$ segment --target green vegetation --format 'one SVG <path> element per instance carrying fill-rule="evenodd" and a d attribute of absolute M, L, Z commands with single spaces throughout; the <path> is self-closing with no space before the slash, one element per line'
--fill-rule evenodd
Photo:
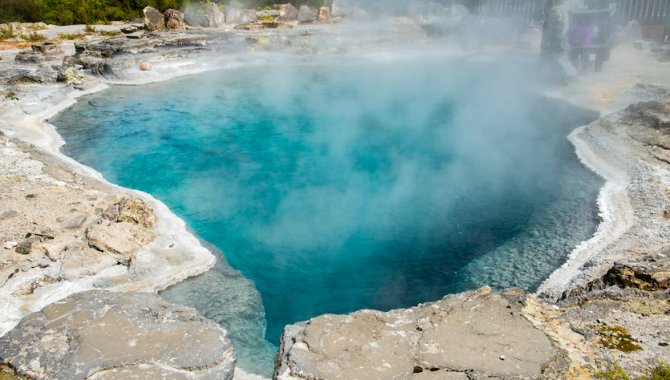
<path fill-rule="evenodd" d="M 16 34 L 12 25 L 6 24 L 4 25 L 0 25 L 0 41 L 6 40 L 8 39 L 15 38 Z"/>
<path fill-rule="evenodd" d="M 105 30 L 101 30 L 97 32 L 102 36 L 116 36 L 121 34 L 123 33 L 119 30 L 111 30 L 109 31 Z"/>
<path fill-rule="evenodd" d="M 655 367 L 648 370 L 646 374 L 640 377 L 634 378 L 627 374 L 623 368 L 616 361 L 612 359 L 611 362 L 607 362 L 607 368 L 604 370 L 597 373 L 597 378 L 605 380 L 670 380 L 670 365 L 665 362 L 661 362 Z"/>
<path fill-rule="evenodd" d="M 80 33 L 61 33 L 57 35 L 58 40 L 59 39 L 66 40 L 75 40 L 82 39 L 86 36 L 84 34 Z"/>
<path fill-rule="evenodd" d="M 47 37 L 34 31 L 33 31 L 26 34 L 20 34 L 22 35 L 20 37 L 24 40 L 28 42 L 39 42 L 44 41 L 48 38 Z"/>
<path fill-rule="evenodd" d="M 27 378 L 17 375 L 15 371 L 12 368 L 5 364 L 0 364 L 0 380 L 26 380 Z"/>
<path fill-rule="evenodd" d="M 31 24 L 27 26 L 27 29 L 36 31 L 41 30 L 46 30 L 48 27 L 45 25 L 35 24 Z"/>
<path fill-rule="evenodd" d="M 670 363 L 662 362 L 652 369 L 648 375 L 645 380 L 670 380 Z"/>
<path fill-rule="evenodd" d="M 148 5 L 163 11 L 168 8 L 181 9 L 190 4 L 203 3 L 210 0 L 0 0 L 0 23 L 9 22 L 44 22 L 48 24 L 64 25 L 75 24 L 97 24 L 120 20 L 130 20 L 142 16 L 142 10 Z M 232 6 L 244 8 L 263 8 L 287 2 L 280 0 L 221 0 L 216 2 L 225 6 Z M 332 0 L 295 0 L 291 3 L 297 6 L 304 4 L 316 7 L 323 6 L 328 6 L 332 5 Z"/>
<path fill-rule="evenodd" d="M 627 329 L 621 326 L 611 326 L 604 324 L 588 326 L 600 336 L 599 344 L 606 348 L 618 350 L 627 353 L 639 350 L 642 348 L 638 345 L 637 345 Z"/>
<path fill-rule="evenodd" d="M 624 369 L 614 360 L 611 362 L 607 362 L 607 368 L 603 371 L 597 373 L 598 378 L 606 380 L 631 380 L 630 376 L 626 373 Z"/>

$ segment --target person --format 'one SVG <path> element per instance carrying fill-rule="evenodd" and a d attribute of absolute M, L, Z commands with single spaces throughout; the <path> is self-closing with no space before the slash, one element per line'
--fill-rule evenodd
<path fill-rule="evenodd" d="M 586 0 L 585 4 L 587 8 L 586 10 L 575 11 L 572 15 L 568 34 L 570 45 L 570 60 L 576 67 L 581 67 L 588 62 L 591 54 L 595 54 L 595 71 L 601 71 L 605 61 L 609 60 L 612 43 L 612 25 L 610 8 L 607 0 Z"/>
<path fill-rule="evenodd" d="M 577 71 L 569 60 L 570 45 L 567 33 L 569 25 L 569 8 L 564 4 L 564 0 L 550 0 L 546 2 L 545 16 L 542 33 L 540 62 L 543 69 L 547 71 L 551 79 L 563 82 L 568 81 L 577 74 Z"/>

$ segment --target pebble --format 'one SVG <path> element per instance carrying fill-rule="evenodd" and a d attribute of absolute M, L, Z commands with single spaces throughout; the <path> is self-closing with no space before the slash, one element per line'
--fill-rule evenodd
<path fill-rule="evenodd" d="M 87 218 L 86 215 L 79 215 L 74 217 L 69 220 L 64 224 L 64 228 L 69 229 L 74 229 L 78 228 L 84 223 Z"/>
<path fill-rule="evenodd" d="M 113 205 L 109 205 L 107 209 L 103 212 L 102 216 L 106 219 L 111 220 L 109 221 L 115 222 L 118 220 L 119 214 L 119 205 L 117 204 L 111 204 Z"/>
<path fill-rule="evenodd" d="M 19 214 L 15 211 L 13 210 L 9 210 L 1 213 L 0 214 L 0 220 L 3 220 L 11 218 L 16 216 Z"/>
<path fill-rule="evenodd" d="M 505 356 L 504 355 L 500 355 L 499 358 L 500 360 L 504 361 L 505 360 Z"/>
<path fill-rule="evenodd" d="M 4 243 L 4 249 L 11 249 L 15 248 L 18 244 L 18 242 L 12 241 L 8 241 Z"/>
<path fill-rule="evenodd" d="M 33 238 L 27 238 L 17 244 L 15 251 L 20 254 L 29 254 L 31 250 L 33 242 Z"/>

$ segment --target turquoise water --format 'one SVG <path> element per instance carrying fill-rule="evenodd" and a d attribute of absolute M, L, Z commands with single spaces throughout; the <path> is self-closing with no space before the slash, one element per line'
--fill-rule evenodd
<path fill-rule="evenodd" d="M 577 243 L 591 236 L 598 222 L 595 199 L 602 181 L 580 165 L 565 137 L 571 129 L 595 119 L 596 114 L 538 97 L 519 84 L 519 77 L 528 81 L 529 68 L 520 63 L 506 69 L 489 64 L 420 57 L 400 60 L 343 60 L 320 64 L 289 62 L 202 74 L 140 87 L 116 87 L 84 99 L 52 121 L 66 140 L 65 153 L 101 172 L 109 181 L 151 193 L 171 207 L 199 236 L 223 250 L 228 263 L 254 282 L 261 294 L 267 323 L 266 338 L 275 345 L 284 325 L 325 313 L 345 313 L 364 308 L 387 309 L 410 306 L 488 283 L 496 287 L 517 286 L 532 290 L 557 266 Z"/>

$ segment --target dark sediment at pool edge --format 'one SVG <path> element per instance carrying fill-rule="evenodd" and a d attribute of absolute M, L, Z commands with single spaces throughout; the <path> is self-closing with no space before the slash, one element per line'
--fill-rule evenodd
<path fill-rule="evenodd" d="M 572 277 L 578 273 L 577 286 L 572 284 L 562 287 L 555 287 L 546 282 L 541 289 L 546 299 L 551 300 L 568 288 L 573 291 L 566 293 L 566 298 L 553 306 L 542 303 L 532 296 L 519 296 L 519 302 L 524 303 L 524 316 L 545 331 L 554 343 L 566 350 L 571 362 L 568 368 L 573 371 L 587 370 L 595 363 L 589 363 L 584 357 L 595 359 L 598 353 L 611 353 L 605 348 L 592 345 L 586 339 L 566 330 L 566 322 L 577 323 L 587 328 L 593 323 L 599 323 L 604 325 L 629 323 L 628 327 L 646 348 L 645 353 L 630 359 L 617 351 L 613 352 L 624 365 L 631 367 L 643 363 L 656 351 L 652 347 L 656 342 L 656 347 L 664 347 L 659 343 L 667 343 L 668 337 L 644 333 L 655 326 L 661 331 L 665 316 L 654 313 L 643 323 L 635 322 L 628 318 L 622 321 L 620 316 L 612 315 L 606 310 L 613 305 L 627 308 L 627 312 L 636 315 L 631 302 L 641 299 L 654 303 L 664 291 L 664 278 L 648 282 L 652 285 L 645 285 L 644 281 L 626 281 L 626 273 L 655 273 L 666 264 L 666 254 L 652 250 L 668 245 L 660 241 L 640 245 L 643 231 L 657 231 L 665 226 L 659 226 L 658 215 L 665 215 L 665 210 L 660 210 L 657 200 L 669 196 L 663 193 L 664 179 L 649 168 L 658 167 L 658 153 L 645 152 L 656 148 L 640 146 L 633 140 L 626 140 L 626 136 L 614 136 L 597 122 L 594 126 L 576 131 L 572 138 L 576 145 L 581 159 L 591 166 L 597 166 L 598 153 L 605 157 L 604 162 L 615 162 L 620 170 L 629 170 L 627 180 L 634 178 L 639 181 L 633 185 L 624 179 L 616 184 L 619 190 L 625 189 L 624 198 L 634 193 L 640 201 L 632 207 L 649 206 L 654 210 L 634 210 L 633 224 L 608 246 L 614 244 L 622 248 L 609 253 L 607 257 L 593 253 L 586 271 L 571 272 Z M 59 85 L 45 85 L 35 89 L 27 89 L 23 100 L 26 108 L 20 109 L 15 102 L 3 109 L 3 130 L 48 152 L 42 159 L 46 161 L 53 160 L 49 155 L 57 156 L 57 161 L 64 161 L 71 167 L 87 176 L 98 177 L 92 170 L 85 168 L 62 156 L 58 151 L 60 139 L 54 130 L 40 121 L 71 103 L 76 95 L 83 95 L 81 90 L 66 89 L 66 96 L 62 97 L 63 86 Z M 630 262 L 630 269 L 620 268 L 601 278 L 614 259 Z M 30 111 L 30 96 L 35 96 L 42 105 L 47 105 L 48 111 L 43 113 Z M 570 307 L 576 303 L 607 296 L 606 300 L 589 304 L 589 310 L 576 310 Z M 635 162 L 621 162 L 615 153 L 617 148 L 633 154 Z M 626 285 L 623 290 L 605 286 L 613 283 Z M 659 198 L 647 198 L 650 190 L 658 192 Z M 419 365 L 412 369 L 414 373 L 424 373 L 424 368 Z M 100 89 L 98 80 L 91 80 L 92 89 Z M 486 291 L 480 291 L 471 296 L 478 297 L 488 296 Z M 618 126 L 622 120 L 614 118 L 609 121 Z M 630 287 L 642 289 L 647 292 L 641 295 Z M 652 186 L 638 179 L 642 177 L 652 182 Z M 196 67 L 195 71 L 207 69 L 208 65 Z M 318 366 L 318 361 L 314 362 L 307 360 L 308 365 Z M 640 259 L 657 255 L 652 261 Z M 599 206 L 604 207 L 602 191 Z M 305 368 L 292 368 L 297 374 Z M 279 357 L 280 361 L 291 356 L 287 354 Z M 636 255 L 631 257 L 631 249 L 637 249 Z M 619 218 L 618 214 L 610 214 L 610 218 Z M 61 96 L 54 102 L 53 94 Z M 612 138 L 611 144 L 602 144 Z M 469 297 L 465 294 L 451 297 Z M 655 96 L 668 98 L 661 93 Z M 653 187 L 653 181 L 658 181 L 657 185 Z M 60 299 L 67 294 L 61 292 Z M 660 233 L 662 238 L 669 235 Z M 497 301 L 499 296 L 491 296 Z M 603 191 L 607 191 L 608 182 Z M 150 198 L 143 194 L 144 199 Z M 648 233 L 643 235 L 646 240 Z"/>

